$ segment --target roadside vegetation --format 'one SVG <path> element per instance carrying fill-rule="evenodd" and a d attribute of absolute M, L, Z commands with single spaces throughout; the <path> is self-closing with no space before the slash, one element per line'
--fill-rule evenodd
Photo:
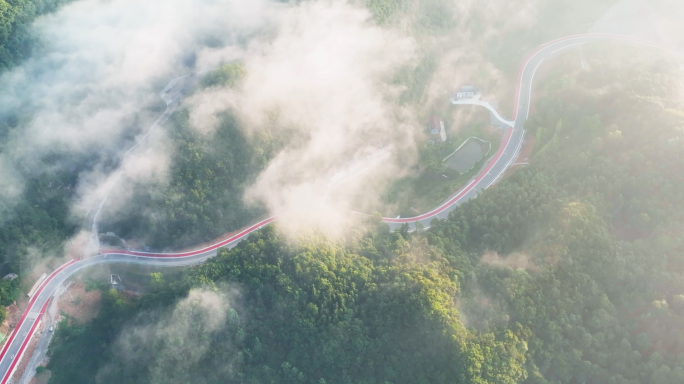
<path fill-rule="evenodd" d="M 530 164 L 452 212 L 446 221 L 435 221 L 429 230 L 411 234 L 405 229 L 392 233 L 375 217 L 342 239 L 333 240 L 314 235 L 295 243 L 281 237 L 273 225 L 258 231 L 233 250 L 221 250 L 216 258 L 188 270 L 161 273 L 140 269 L 131 270 L 131 279 L 146 287 L 140 298 L 109 289 L 108 285 L 91 281 L 85 287 L 102 290 L 101 312 L 88 324 L 60 323 L 50 348 L 50 383 L 345 383 L 390 384 L 411 383 L 537 384 L 566 383 L 671 384 L 684 382 L 684 240 L 681 229 L 684 224 L 684 106 L 678 86 L 683 80 L 679 64 L 654 53 L 598 44 L 584 48 L 588 68 L 582 69 L 575 51 L 559 57 L 536 91 L 533 113 L 526 126 L 536 143 Z M 204 136 L 189 126 L 187 112 L 181 108 L 167 124 L 177 154 L 167 187 L 139 192 L 130 212 L 104 226 L 123 237 L 134 236 L 155 249 L 193 245 L 242 226 L 265 213 L 260 208 L 244 206 L 240 199 L 243 189 L 291 137 L 245 136 L 234 116 L 224 114 L 216 131 Z M 30 256 L 59 246 L 80 227 L 68 219 L 68 208 L 79 173 L 94 163 L 91 157 L 65 159 L 58 154 L 42 159 L 47 170 L 29 181 L 22 201 L 10 210 L 0 209 L 0 255 L 5 273 L 27 267 Z M 452 175 L 441 161 L 470 135 L 490 141 L 495 152 L 499 139 L 478 124 L 460 128 L 447 146 L 422 146 L 416 173 L 391 187 L 385 199 L 406 217 L 433 207 L 471 177 L 479 166 L 464 175 Z M 544 8 L 538 25 L 486 46 L 497 67 L 511 72 L 529 47 L 579 28 L 613 2 L 582 2 L 584 13 L 562 12 L 571 2 L 558 0 Z M 367 3 L 379 25 L 392 25 L 407 17 L 412 34 L 435 37 L 462 24 L 447 0 L 371 0 Z M 419 110 L 439 60 L 438 51 L 426 48 L 424 58 L 395 76 L 395 83 L 406 86 L 396 101 Z M 206 76 L 202 86 L 238 86 L 244 69 L 232 63 Z M 19 22 L 17 1 L 0 2 L 0 18 L 5 38 L 23 29 L 11 27 Z M 20 280 L 0 283 L 0 304 L 7 305 L 19 295 Z M 0 138 L 19 128 L 28 116 L 17 114 L 0 121 Z M 26 56 L 18 50 L 8 64 Z M 65 161 L 73 167 L 49 167 Z M 552 32 L 554 22 L 562 27 L 560 32 Z"/>
<path fill-rule="evenodd" d="M 594 45 L 585 49 L 590 68 L 582 70 L 574 51 L 553 62 L 555 69 L 540 86 L 536 110 L 526 127 L 538 139 L 530 166 L 520 170 L 451 213 L 446 221 L 435 221 L 429 231 L 409 234 L 404 229 L 391 234 L 381 222 L 371 220 L 369 230 L 356 232 L 337 242 L 313 236 L 296 244 L 283 240 L 272 226 L 255 233 L 245 242 L 172 281 L 162 278 L 154 291 L 130 302 L 111 292 L 105 314 L 83 328 L 63 328 L 50 363 L 53 383 L 92 382 L 110 383 L 226 382 L 330 383 L 347 382 L 386 383 L 577 383 L 672 384 L 684 381 L 684 266 L 682 262 L 684 213 L 682 135 L 684 103 L 676 86 L 683 79 L 679 65 L 652 52 L 643 53 L 610 45 Z M 191 324 L 181 349 L 175 324 Z M 573 81 L 559 81 L 561 72 Z M 218 323 L 209 320 L 222 313 Z"/>
<path fill-rule="evenodd" d="M 65 186 L 70 185 L 75 175 L 48 169 L 56 162 L 62 160 L 56 155 L 43 159 L 47 169 L 26 184 L 26 192 L 19 204 L 10 209 L 6 207 L 7 202 L 0 201 L 0 275 L 20 271 L 29 254 L 40 252 L 58 245 L 74 232 L 75 226 L 67 220 L 69 188 L 59 189 L 48 188 L 53 184 Z M 0 0 L 0 74 L 26 60 L 41 49 L 41 41 L 30 29 L 31 24 L 37 17 L 54 11 L 71 0 Z M 9 116 L 0 116 L 0 154 L 3 150 L 6 139 L 14 130 L 19 129 L 24 121 L 29 118 L 19 110 Z M 0 281 L 0 306 L 5 307 L 18 298 L 22 275 L 13 282 Z M 0 321 L 5 318 L 4 307 L 0 314 Z M 87 159 L 73 159 L 74 161 L 87 163 Z"/>
<path fill-rule="evenodd" d="M 571 0 L 555 0 L 546 2 L 538 10 L 539 14 L 535 18 L 531 25 L 513 30 L 486 41 L 486 55 L 498 68 L 512 75 L 516 73 L 523 57 L 530 51 L 539 45 L 562 37 L 577 34 L 585 33 L 601 15 L 605 14 L 608 9 L 619 1 L 613 0 L 577 1 Z M 480 28 L 487 29 L 486 25 Z M 476 22 L 477 18 L 472 18 Z"/>
<path fill-rule="evenodd" d="M 107 317 L 100 317 L 87 329 L 60 331 L 69 341 L 56 349 L 50 364 L 53 383 L 90 381 L 98 371 L 101 382 L 217 382 L 232 380 L 247 382 L 311 383 L 352 381 L 389 382 L 469 382 L 483 374 L 516 380 L 524 376 L 525 330 L 500 330 L 485 334 L 472 334 L 460 325 L 451 297 L 459 291 L 459 284 L 448 276 L 454 273 L 445 257 L 416 262 L 414 251 L 431 253 L 425 240 L 416 242 L 399 234 L 390 234 L 380 226 L 376 232 L 350 239 L 349 246 L 316 238 L 305 244 L 289 247 L 272 227 L 265 228 L 233 251 L 221 251 L 219 256 L 133 304 L 119 303 L 112 291 Z M 171 310 L 175 321 L 165 328 L 173 333 L 177 325 L 188 322 L 195 324 L 184 337 L 187 356 L 173 354 L 175 341 L 161 333 L 146 334 L 146 346 L 140 345 L 134 360 L 114 349 L 116 334 L 105 329 L 120 329 L 121 322 L 143 329 L 153 324 L 162 324 Z M 238 286 L 240 294 L 226 299 L 224 322 L 212 326 L 204 300 L 230 294 Z M 192 295 L 193 310 L 167 307 L 188 294 Z M 87 338 L 90 342 L 87 351 L 80 346 Z M 132 308 L 142 310 L 143 316 L 134 315 Z M 462 252 L 459 256 L 463 262 L 467 257 Z"/>
<path fill-rule="evenodd" d="M 219 116 L 219 122 L 214 131 L 207 133 L 200 132 L 189 124 L 189 113 L 186 108 L 175 112 L 166 124 L 175 154 L 168 185 L 136 191 L 136 195 L 127 212 L 117 215 L 114 221 L 103 221 L 103 230 L 112 231 L 125 238 L 131 238 L 154 249 L 176 249 L 192 246 L 218 237 L 228 232 L 238 230 L 266 214 L 265 208 L 258 206 L 247 206 L 243 201 L 244 190 L 266 166 L 272 157 L 294 137 L 294 132 L 287 129 L 258 131 L 248 138 L 235 117 L 228 110 Z M 201 87 L 239 87 L 246 70 L 241 63 L 230 63 L 205 75 L 200 83 Z"/>
<path fill-rule="evenodd" d="M 256 175 L 263 165 L 257 157 L 257 148 L 249 143 L 238 123 L 231 115 L 225 114 L 215 132 L 206 135 L 197 131 L 189 125 L 187 109 L 175 113 L 166 125 L 175 149 L 174 163 L 168 186 L 139 190 L 127 212 L 116 217 L 117 222 L 103 221 L 103 230 L 112 231 L 124 238 L 132 238 L 155 249 L 187 247 L 215 238 L 225 233 L 245 226 L 265 212 L 260 207 L 246 207 L 242 201 L 243 190 Z M 266 141 L 259 144 L 264 146 L 275 145 Z"/>
<path fill-rule="evenodd" d="M 499 12 L 485 7 L 475 7 L 465 13 L 458 13 L 452 2 L 440 0 L 369 0 L 366 5 L 373 12 L 375 20 L 382 25 L 400 26 L 406 29 L 420 41 L 423 56 L 414 67 L 403 68 L 395 77 L 395 83 L 406 87 L 397 102 L 411 106 L 424 115 L 444 109 L 441 105 L 426 105 L 425 91 L 432 80 L 439 62 L 445 52 L 439 37 L 459 41 L 452 37 L 459 29 L 469 31 L 469 39 L 471 49 L 477 50 L 483 47 L 480 52 L 472 52 L 483 55 L 496 68 L 513 77 L 526 54 L 539 45 L 563 36 L 586 32 L 596 19 L 618 0 L 602 0 L 590 2 L 563 0 L 556 0 L 544 3 L 534 10 L 539 13 L 531 24 L 525 24 L 511 30 L 498 31 L 496 26 L 485 25 L 490 17 L 486 12 Z M 470 177 L 453 177 L 441 169 L 432 149 L 421 148 L 419 163 L 410 176 L 398 180 L 389 187 L 383 201 L 394 206 L 392 212 L 382 212 L 388 215 L 414 216 L 418 211 L 423 213 L 443 201 L 457 189 L 465 184 Z M 500 105 L 500 112 L 507 114 L 514 108 L 508 104 L 513 95 Z M 452 129 L 463 129 L 452 125 Z M 450 179 L 443 178 L 445 173 Z"/>
<path fill-rule="evenodd" d="M 33 52 L 40 49 L 40 41 L 38 37 L 33 34 L 30 28 L 31 24 L 37 17 L 54 11 L 64 4 L 74 0 L 0 0 L 0 73 L 7 69 L 17 65 L 31 56 Z"/>
<path fill-rule="evenodd" d="M 65 159 L 56 153 L 52 158 L 43 160 L 47 165 L 68 162 L 72 164 L 66 171 L 53 171 L 30 178 L 22 204 L 8 212 L 2 212 L 3 218 L 0 224 L 4 238 L 0 240 L 0 258 L 17 264 L 6 264 L 4 270 L 17 270 L 22 267 L 19 260 L 25 260 L 29 245 L 35 248 L 35 254 L 41 254 L 72 234 L 79 224 L 69 222 L 67 215 L 71 191 L 78 173 L 88 169 L 93 158 Z M 396 102 L 419 108 L 424 101 L 425 88 L 431 81 L 442 51 L 433 38 L 447 35 L 459 27 L 477 30 L 478 14 L 459 14 L 451 2 L 443 0 L 370 0 L 366 3 L 377 24 L 390 27 L 401 26 L 419 39 L 423 51 L 422 58 L 412 67 L 403 68 L 395 76 L 394 82 L 406 87 Z M 557 0 L 542 9 L 544 15 L 535 26 L 506 34 L 503 40 L 495 34 L 487 45 L 493 62 L 503 68 L 516 67 L 523 54 L 532 46 L 589 23 L 615 1 L 570 3 L 564 0 Z M 40 47 L 40 41 L 30 32 L 29 25 L 39 15 L 51 12 L 68 1 L 56 0 L 43 1 L 27 0 L 0 2 L 0 70 L 19 64 Z M 235 85 L 244 73 L 244 68 L 239 63 L 232 63 L 206 75 L 201 86 Z M 27 115 L 22 113 L 3 117 L 0 122 L 0 138 L 21 127 L 24 121 L 30 118 L 30 110 Z M 205 238 L 189 235 L 175 244 L 186 244 L 192 240 Z M 248 144 L 258 147 L 271 145 L 257 140 Z M 192 212 L 190 216 L 198 216 L 197 220 L 207 222 L 200 212 Z M 54 184 L 62 186 L 60 190 L 48 190 Z M 163 240 L 153 240 L 155 246 L 159 246 Z M 231 224 L 220 228 L 228 230 L 235 225 Z M 253 217 L 238 212 L 237 217 Z M 178 161 L 178 168 L 186 167 L 183 162 Z M 245 207 L 237 207 L 237 211 L 245 211 Z M 244 175 L 239 174 L 236 179 L 244 179 Z M 219 182 L 216 188 L 226 187 Z M 182 118 L 174 117 L 182 125 Z M 226 221 L 242 222 L 234 218 Z M 564 27 L 560 30 L 553 29 L 560 25 Z M 188 137 L 179 139 L 188 143 Z M 189 142 L 196 143 L 194 138 Z"/>
<path fill-rule="evenodd" d="M 175 160 L 171 170 L 172 181 L 168 187 L 155 190 L 137 191 L 135 208 L 113 222 L 104 222 L 105 227 L 123 237 L 135 235 L 137 242 L 158 249 L 193 245 L 238 228 L 263 214 L 259 207 L 246 207 L 239 199 L 242 190 L 277 150 L 290 140 L 290 136 L 279 137 L 257 136 L 247 140 L 240 131 L 239 123 L 229 114 L 225 115 L 216 133 L 205 138 L 188 126 L 186 111 L 179 110 L 169 122 L 173 143 L 180 154 Z M 27 175 L 20 201 L 7 207 L 0 203 L 0 273 L 17 272 L 30 267 L 40 258 L 46 255 L 60 256 L 61 244 L 82 227 L 83 223 L 69 216 L 69 207 L 74 196 L 79 174 L 86 172 L 99 161 L 97 153 L 77 157 L 55 152 L 40 160 L 46 165 L 40 173 Z M 440 39 L 461 28 L 476 30 L 478 14 L 459 14 L 451 2 L 444 0 L 369 0 L 366 4 L 376 22 L 381 26 L 401 29 L 418 39 L 422 52 L 418 61 L 394 74 L 393 84 L 405 87 L 395 101 L 426 115 L 433 106 L 427 105 L 425 91 L 432 80 L 443 53 Z M 67 1 L 12 0 L 0 2 L 0 70 L 19 64 L 34 52 L 40 52 L 40 41 L 30 33 L 29 25 L 36 16 L 54 11 Z M 418 190 L 403 192 L 404 197 L 396 197 L 397 187 L 388 189 L 389 202 L 397 206 L 402 215 L 414 213 L 411 207 L 421 211 L 442 200 L 458 187 L 458 183 L 423 175 L 418 171 L 433 165 L 433 149 L 421 150 L 421 165 L 412 176 L 397 183 L 403 187 L 422 186 L 429 193 Z M 230 63 L 204 76 L 200 86 L 238 86 L 245 69 L 238 63 Z M 21 110 L 0 118 L 0 152 L 5 138 L 22 128 L 31 118 L 31 110 Z M 581 20 L 572 13 L 560 13 L 569 19 L 557 22 L 563 25 L 575 25 Z M 566 0 L 557 0 L 544 11 L 550 12 L 567 6 Z M 524 43 L 517 55 L 501 54 L 517 63 L 527 47 Z M 580 13 L 590 18 L 611 1 L 606 0 L 592 9 L 594 13 Z M 545 39 L 547 35 L 525 31 L 536 39 Z M 543 26 L 534 28 L 550 29 L 553 23 L 542 21 Z M 495 54 L 505 48 L 494 46 L 490 50 Z M 126 146 L 131 138 L 122 138 L 122 147 Z M 505 47 L 519 46 L 511 41 Z"/>
<path fill-rule="evenodd" d="M 419 145 L 419 160 L 409 175 L 397 180 L 390 185 L 383 196 L 383 203 L 385 207 L 378 209 L 388 216 L 396 216 L 409 217 L 424 213 L 434 208 L 466 183 L 475 175 L 498 148 L 501 140 L 501 130 L 490 126 L 481 119 L 477 119 L 469 124 L 459 127 L 454 127 L 449 120 L 445 121 L 447 128 L 447 141 L 443 142 L 428 143 L 428 139 L 435 139 L 428 133 L 424 134 L 425 142 Z M 447 165 L 444 160 L 472 136 L 478 137 L 490 142 L 491 146 L 488 153 L 467 172 L 462 174 Z M 463 108 L 463 106 L 453 106 L 453 108 Z M 388 211 L 386 207 L 392 207 L 392 211 Z"/>

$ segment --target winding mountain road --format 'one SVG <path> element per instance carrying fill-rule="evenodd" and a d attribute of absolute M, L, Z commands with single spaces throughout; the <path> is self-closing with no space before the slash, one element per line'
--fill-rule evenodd
<path fill-rule="evenodd" d="M 601 34 L 585 34 L 580 35 L 564 37 L 542 45 L 528 55 L 521 66 L 516 89 L 515 108 L 512 121 L 504 120 L 498 113 L 494 115 L 504 124 L 508 126 L 505 133 L 499 149 L 486 163 L 483 170 L 467 183 L 465 187 L 455 192 L 439 206 L 431 211 L 414 217 L 402 218 L 382 218 L 393 230 L 407 223 L 411 229 L 415 229 L 415 224 L 419 222 L 425 228 L 429 228 L 432 219 L 445 219 L 449 213 L 461 204 L 475 197 L 482 191 L 495 183 L 515 160 L 523 143 L 525 131 L 524 124 L 529 115 L 533 79 L 539 66 L 547 59 L 568 48 L 597 40 L 614 39 L 659 48 L 678 55 L 679 53 L 663 46 L 646 41 L 622 36 Z M 454 104 L 468 104 L 486 107 L 480 100 L 465 100 Z"/>
<path fill-rule="evenodd" d="M 514 116 L 510 122 L 499 117 L 507 126 L 500 148 L 487 162 L 481 172 L 439 206 L 431 211 L 414 217 L 404 218 L 382 218 L 393 230 L 407 223 L 413 230 L 419 222 L 426 228 L 430 226 L 431 219 L 445 219 L 448 213 L 464 202 L 476 197 L 482 191 L 496 182 L 516 159 L 523 142 L 525 132 L 524 125 L 529 113 L 532 85 L 535 73 L 543 61 L 570 47 L 602 39 L 615 39 L 660 48 L 672 52 L 669 48 L 645 41 L 620 36 L 591 34 L 565 37 L 540 46 L 525 59 L 519 73 L 516 95 Z M 38 326 L 52 296 L 56 289 L 76 272 L 94 265 L 122 263 L 161 266 L 182 266 L 193 265 L 214 256 L 220 247 L 232 248 L 254 231 L 275 221 L 278 215 L 259 222 L 231 237 L 215 244 L 193 251 L 173 253 L 161 253 L 118 250 L 103 250 L 96 256 L 87 258 L 71 260 L 57 269 L 45 279 L 30 301 L 15 329 L 10 335 L 0 351 L 0 384 L 6 384 L 17 366 Z M 170 114 L 168 109 L 156 122 L 161 125 Z M 472 101 L 473 106 L 482 104 Z M 169 101 L 176 102 L 175 96 Z"/>

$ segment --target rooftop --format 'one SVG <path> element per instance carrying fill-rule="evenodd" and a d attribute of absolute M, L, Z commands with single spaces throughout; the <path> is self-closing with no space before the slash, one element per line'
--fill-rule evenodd
<path fill-rule="evenodd" d="M 429 120 L 429 129 L 432 130 L 440 130 L 441 127 L 440 124 L 441 119 L 436 115 L 432 115 Z"/>

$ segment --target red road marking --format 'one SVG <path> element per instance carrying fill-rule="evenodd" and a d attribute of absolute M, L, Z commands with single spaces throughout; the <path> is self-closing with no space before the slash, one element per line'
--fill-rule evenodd
<path fill-rule="evenodd" d="M 143 252 L 136 251 L 114 250 L 105 250 L 101 251 L 101 254 L 120 254 L 149 257 L 156 257 L 173 258 L 193 256 L 219 248 L 236 240 L 252 232 L 260 227 L 267 225 L 276 220 L 279 216 L 274 216 L 257 223 L 233 236 L 220 242 L 198 250 L 180 253 L 165 253 Z"/>
<path fill-rule="evenodd" d="M 8 348 L 11 344 L 19 330 L 23 324 L 35 301 L 47 284 L 57 274 L 70 265 L 80 260 L 80 258 L 69 261 L 64 264 L 50 274 L 41 285 L 31 298 L 28 305 L 21 318 L 11 335 L 7 340 L 0 354 L 0 362 L 4 357 Z M 5 384 L 13 368 L 20 359 L 21 354 L 31 337 L 27 336 L 10 366 L 9 370 L 4 374 L 3 379 L 0 384 Z M 49 300 L 42 307 L 38 317 L 36 320 L 42 316 Z M 37 320 L 31 329 L 29 335 L 32 335 L 38 322 Z"/>
<path fill-rule="evenodd" d="M 434 210 L 422 215 L 414 217 L 401 219 L 391 218 L 383 218 L 383 222 L 394 223 L 406 223 L 424 219 L 436 215 L 444 210 L 471 190 L 473 186 L 477 184 L 489 171 L 496 163 L 501 156 L 504 150 L 508 144 L 514 128 L 509 128 L 507 133 L 499 149 L 493 159 L 485 169 L 480 173 L 478 177 L 459 193 L 451 199 Z"/>
<path fill-rule="evenodd" d="M 0 384 L 5 384 L 10 377 L 12 372 L 14 368 L 19 362 L 26 347 L 30 343 L 31 338 L 40 322 L 39 319 L 42 317 L 49 302 L 48 299 L 43 306 L 34 324 L 31 328 L 26 338 L 22 344 L 14 359 Z"/>
<path fill-rule="evenodd" d="M 599 37 L 614 38 L 631 41 L 663 49 L 670 52 L 675 52 L 670 48 L 643 40 L 634 38 L 608 34 L 579 34 L 564 37 L 545 43 L 539 46 L 527 55 L 523 60 L 519 70 L 516 94 L 515 99 L 513 117 L 513 123 L 516 120 L 519 106 L 518 105 L 522 89 L 521 84 L 524 71 L 527 65 L 534 56 L 542 50 L 550 45 L 560 42 L 577 38 L 588 37 Z M 508 144 L 511 135 L 512 129 L 510 129 L 494 159 L 486 169 L 479 175 L 475 181 L 469 184 L 456 196 L 434 210 L 419 216 L 407 218 L 387 218 L 383 217 L 383 221 L 389 223 L 408 223 L 424 219 L 436 215 L 446 209 L 457 200 L 471 190 L 484 176 L 499 159 L 503 150 Z"/>
<path fill-rule="evenodd" d="M 219 248 L 240 238 L 262 226 L 266 225 L 276 220 L 276 216 L 258 223 L 221 242 L 195 251 L 180 253 L 157 253 L 130 251 L 104 250 L 101 254 L 123 254 L 147 257 L 185 257 L 199 254 Z M 383 222 L 396 223 L 406 223 L 424 219 L 435 215 L 441 212 L 467 193 L 485 176 L 498 160 L 509 142 L 514 128 L 510 128 L 496 155 L 484 171 L 480 173 L 478 177 L 453 198 L 436 209 L 420 216 L 402 219 L 383 218 Z M 588 37 L 601 37 L 614 38 L 637 42 L 647 45 L 660 48 L 670 52 L 675 52 L 670 48 L 643 40 L 616 35 L 604 34 L 581 34 L 560 38 L 543 44 L 526 56 L 519 72 L 514 111 L 513 122 L 517 117 L 519 97 L 522 90 L 520 86 L 524 70 L 530 59 L 545 47 L 555 43 L 575 38 Z M 30 300 L 29 305 L 0 353 L 0 361 L 4 358 L 6 352 L 24 321 L 36 299 L 50 280 L 59 272 L 71 264 L 79 260 L 79 258 L 65 264 L 53 272 L 44 282 Z M 22 344 L 18 353 L 0 384 L 6 384 L 9 374 L 18 362 L 31 337 L 27 337 Z M 43 315 L 49 300 L 43 306 L 39 314 L 39 319 Z M 36 320 L 28 335 L 32 335 L 39 321 Z"/>

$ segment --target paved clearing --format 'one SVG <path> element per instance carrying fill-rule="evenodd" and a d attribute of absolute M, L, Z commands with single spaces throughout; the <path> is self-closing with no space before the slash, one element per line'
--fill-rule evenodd
<path fill-rule="evenodd" d="M 446 165 L 462 174 L 463 174 L 469 171 L 476 163 L 482 159 L 485 153 L 481 145 L 477 142 L 473 140 L 458 151 L 446 161 Z"/>

